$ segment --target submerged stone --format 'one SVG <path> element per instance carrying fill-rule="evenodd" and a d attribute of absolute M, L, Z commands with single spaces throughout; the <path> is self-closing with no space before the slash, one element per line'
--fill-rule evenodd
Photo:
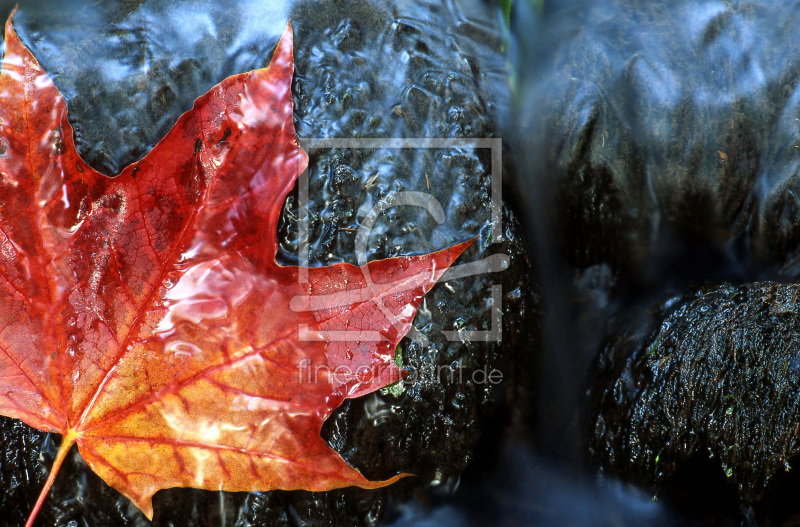
<path fill-rule="evenodd" d="M 657 489 L 687 464 L 709 460 L 746 509 L 759 500 L 773 477 L 794 468 L 792 459 L 800 450 L 800 285 L 765 282 L 737 286 L 725 285 L 709 288 L 670 303 L 633 321 L 625 321 L 626 329 L 613 335 L 599 360 L 600 379 L 593 392 L 589 436 L 591 454 L 600 462 L 605 471 Z"/>
<path fill-rule="evenodd" d="M 226 76 L 267 65 L 288 17 L 295 29 L 295 123 L 299 138 L 491 137 L 495 134 L 494 111 L 508 91 L 499 38 L 492 38 L 491 15 L 467 13 L 460 7 L 402 1 L 294 2 L 251 0 L 236 3 L 150 0 L 106 2 L 87 7 L 78 1 L 54 8 L 52 2 L 31 0 L 20 7 L 14 26 L 65 95 L 80 154 L 92 166 L 108 175 L 143 156 L 203 92 Z M 497 394 L 497 384 L 473 381 L 472 372 L 502 368 L 504 387 L 515 387 L 515 369 L 529 360 L 539 315 L 527 247 L 514 212 L 503 204 L 503 233 L 491 231 L 491 150 L 455 146 L 435 149 L 324 148 L 309 152 L 309 266 L 356 261 L 356 233 L 369 210 L 404 190 L 433 194 L 446 213 L 440 225 L 424 207 L 390 207 L 377 218 L 366 247 L 367 260 L 426 252 L 481 235 L 468 261 L 501 254 L 508 255 L 508 271 L 481 274 L 451 281 L 432 290 L 414 325 L 429 341 L 426 346 L 408 339 L 402 342 L 403 369 L 419 373 L 400 395 L 375 393 L 346 403 L 324 424 L 322 436 L 351 464 L 370 477 L 407 472 L 418 475 L 399 485 L 374 491 L 355 488 L 326 492 L 220 493 L 174 488 L 156 494 L 154 525 L 206 526 L 211 525 L 376 525 L 389 506 L 423 487 L 453 490 L 472 458 Z M 0 524 L 23 525 L 50 468 L 58 437 L 34 430 L 16 421 L 0 417 Z M 43 525 L 150 525 L 128 500 L 105 485 L 74 451 L 65 463 L 40 516 Z M 289 265 L 299 264 L 298 193 L 287 198 L 280 221 L 278 262 Z M 503 343 L 448 340 L 443 331 L 488 331 L 501 324 Z M 492 320 L 493 285 L 502 285 L 502 320 Z M 449 367 L 465 376 L 450 383 Z M 428 376 L 431 367 L 445 376 Z"/>

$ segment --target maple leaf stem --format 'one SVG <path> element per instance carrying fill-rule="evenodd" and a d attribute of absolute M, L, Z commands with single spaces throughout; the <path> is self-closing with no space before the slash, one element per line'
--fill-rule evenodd
<path fill-rule="evenodd" d="M 63 439 L 59 449 L 47 480 L 30 515 L 25 527 L 32 527 L 35 520 L 53 484 L 61 466 L 67 455 L 70 449 L 75 442 L 74 438 L 67 434 Z"/>

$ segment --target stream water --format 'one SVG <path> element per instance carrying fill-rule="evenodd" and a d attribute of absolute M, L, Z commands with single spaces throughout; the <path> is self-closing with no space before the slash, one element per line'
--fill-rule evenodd
<path fill-rule="evenodd" d="M 410 471 L 419 477 L 376 491 L 226 493 L 173 489 L 155 495 L 155 525 L 378 525 L 783 525 L 793 516 L 789 498 L 773 487 L 760 510 L 741 500 L 739 481 L 703 453 L 658 474 L 618 468 L 627 453 L 607 449 L 604 459 L 591 458 L 588 438 L 601 355 L 612 328 L 643 314 L 666 312 L 698 288 L 767 280 L 794 282 L 798 268 L 798 103 L 797 8 L 792 3 L 696 1 L 674 4 L 628 0 L 584 2 L 515 0 L 507 17 L 501 5 L 481 0 L 280 1 L 246 0 L 237 3 L 153 0 L 73 1 L 23 0 L 13 25 L 65 97 L 80 156 L 109 177 L 146 154 L 200 95 L 227 76 L 267 65 L 288 18 L 295 30 L 295 127 L 310 156 L 310 170 L 284 204 L 279 230 L 279 264 L 317 266 L 429 252 L 478 236 L 476 245 L 464 257 L 475 265 L 431 292 L 414 322 L 417 338 L 401 342 L 402 366 L 409 371 L 467 371 L 471 379 L 417 375 L 403 386 L 347 402 L 324 424 L 323 436 L 348 462 L 373 479 Z M 41 525 L 148 525 L 139 511 L 96 477 L 73 449 L 41 514 Z M 8 525 L 22 525 L 57 449 L 58 438 L 4 418 L 0 426 L 0 515 Z M 476 371 L 500 371 L 502 384 L 476 380 Z M 632 322 L 623 328 L 644 342 L 648 331 Z M 14 3 L 2 0 L 0 16 L 7 16 Z M 368 238 L 356 235 L 368 223 Z"/>

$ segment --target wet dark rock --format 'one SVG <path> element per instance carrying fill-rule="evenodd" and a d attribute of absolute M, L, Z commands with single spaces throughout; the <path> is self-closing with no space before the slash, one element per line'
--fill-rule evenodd
<path fill-rule="evenodd" d="M 530 2 L 517 4 L 511 20 L 518 50 L 516 58 L 515 146 L 525 169 L 517 172 L 529 228 L 537 234 L 536 257 L 542 285 L 548 338 L 542 349 L 540 388 L 548 400 L 539 403 L 539 436 L 547 451 L 571 460 L 586 452 L 586 442 L 572 441 L 576 414 L 593 422 L 589 437 L 595 458 L 607 473 L 652 489 L 657 482 L 663 496 L 682 486 L 693 489 L 692 518 L 739 526 L 738 504 L 756 503 L 755 520 L 768 525 L 766 506 L 797 488 L 797 480 L 783 470 L 784 462 L 794 467 L 796 409 L 789 349 L 770 347 L 772 343 L 792 344 L 790 314 L 769 314 L 757 280 L 797 282 L 800 257 L 797 144 L 800 67 L 797 39 L 798 19 L 784 16 L 797 5 L 788 1 L 709 2 L 697 1 L 670 3 L 629 0 L 564 0 L 533 9 Z M 660 301 L 698 284 L 739 283 L 749 303 L 730 308 L 723 289 L 708 285 L 698 298 L 679 297 L 650 312 L 654 296 Z M 751 359 L 724 355 L 727 328 L 738 330 Z M 602 376 L 588 409 L 583 377 Z M 680 338 L 671 349 L 656 341 L 658 333 Z M 613 337 L 602 347 L 608 317 L 615 317 Z M 733 416 L 726 415 L 730 396 L 739 397 Z M 715 380 L 719 372 L 729 372 L 724 384 Z"/>
<path fill-rule="evenodd" d="M 769 272 L 787 281 L 797 277 L 800 243 L 798 196 L 798 109 L 800 89 L 800 48 L 790 36 L 800 29 L 798 18 L 784 15 L 795 6 L 791 1 L 641 3 L 635 0 L 569 1 L 546 4 L 544 22 L 534 31 L 521 25 L 521 39 L 528 41 L 521 68 L 520 133 L 537 177 L 526 182 L 537 220 L 544 220 L 563 259 L 578 269 L 604 263 L 636 280 L 655 285 L 667 274 L 686 273 L 699 280 L 720 277 L 739 280 Z"/>
<path fill-rule="evenodd" d="M 256 0 L 215 6 L 193 2 L 112 2 L 53 9 L 51 3 L 25 2 L 14 21 L 19 33 L 66 96 L 80 154 L 96 169 L 112 175 L 147 152 L 199 95 L 227 75 L 266 65 L 289 15 L 295 31 L 295 122 L 299 137 L 491 137 L 495 134 L 494 115 L 506 96 L 505 67 L 488 13 L 465 15 L 464 7 L 436 2 L 261 2 Z M 419 374 L 398 391 L 383 391 L 346 403 L 324 424 L 323 437 L 366 477 L 384 478 L 403 471 L 419 475 L 384 490 L 347 489 L 329 492 L 218 493 L 185 489 L 169 489 L 156 494 L 154 526 L 375 525 L 392 503 L 426 489 L 456 490 L 461 472 L 479 452 L 474 451 L 493 405 L 499 405 L 506 393 L 524 393 L 538 325 L 538 304 L 526 243 L 514 211 L 503 206 L 503 233 L 491 230 L 491 151 L 457 146 L 438 149 L 319 149 L 312 151 L 309 172 L 309 265 L 356 262 L 355 234 L 368 212 L 403 191 L 430 192 L 445 210 L 444 222 L 438 223 L 426 209 L 411 206 L 391 207 L 378 216 L 367 245 L 367 259 L 428 252 L 477 236 L 482 237 L 460 261 L 468 262 L 499 253 L 509 255 L 509 270 L 452 280 L 432 290 L 414 323 L 429 345 L 407 339 L 401 343 L 404 368 Z M 143 526 L 149 523 L 135 507 L 91 472 L 74 449 L 64 466 L 39 517 L 38 525 L 102 525 Z M 38 432 L 10 419 L 0 418 L 0 516 L 7 526 L 22 525 L 42 485 L 57 448 L 58 437 Z M 285 201 L 279 232 L 279 262 L 299 263 L 300 231 L 297 191 Z M 495 322 L 503 328 L 503 343 L 447 341 L 442 331 L 491 330 Z M 502 321 L 492 321 L 492 285 L 502 285 Z M 502 370 L 503 385 L 475 381 L 481 371 Z M 461 379 L 449 379 L 448 371 L 461 372 Z M 507 408 L 503 415 L 526 411 Z"/>
<path fill-rule="evenodd" d="M 658 308 L 620 322 L 623 328 L 611 337 L 597 365 L 602 377 L 593 393 L 589 433 L 590 451 L 607 472 L 662 490 L 679 472 L 697 480 L 704 470 L 685 470 L 692 464 L 705 467 L 716 483 L 699 490 L 698 500 L 711 500 L 714 489 L 731 488 L 744 510 L 759 502 L 773 478 L 797 468 L 794 458 L 800 451 L 800 369 L 800 286 L 767 282 L 737 286 L 725 285 L 708 288 L 686 297 L 667 301 Z"/>

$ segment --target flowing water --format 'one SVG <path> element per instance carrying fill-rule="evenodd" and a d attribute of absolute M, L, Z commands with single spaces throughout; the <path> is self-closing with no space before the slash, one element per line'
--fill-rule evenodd
<path fill-rule="evenodd" d="M 234 494 L 174 489 L 157 494 L 155 525 L 576 525 L 780 525 L 791 518 L 791 476 L 778 475 L 759 506 L 742 498 L 740 472 L 726 473 L 697 440 L 669 439 L 676 465 L 666 468 L 651 437 L 632 447 L 617 437 L 597 444 L 596 424 L 614 393 L 614 382 L 658 395 L 648 372 L 704 366 L 703 335 L 676 362 L 652 330 L 692 301 L 694 292 L 763 280 L 792 282 L 796 279 L 800 232 L 797 227 L 798 93 L 797 12 L 791 2 L 767 2 L 513 1 L 507 19 L 502 6 L 479 0 L 287 2 L 103 1 L 95 3 L 25 0 L 14 21 L 17 31 L 66 97 L 79 151 L 88 164 L 110 176 L 145 155 L 202 93 L 227 76 L 266 65 L 288 18 L 295 30 L 295 127 L 310 155 L 310 170 L 284 204 L 279 231 L 279 263 L 317 266 L 428 252 L 480 235 L 464 261 L 479 262 L 431 292 L 415 319 L 415 333 L 401 343 L 402 367 L 416 374 L 411 381 L 344 404 L 322 430 L 327 442 L 370 478 L 385 478 L 402 471 L 419 475 L 387 490 Z M 41 515 L 45 525 L 147 525 L 142 513 L 99 480 L 73 451 Z M 0 516 L 21 525 L 45 477 L 59 439 L 6 419 L 0 428 Z M 679 384 L 663 405 L 618 400 L 621 433 L 647 428 L 647 416 L 694 399 Z M 738 297 L 716 292 L 702 298 L 725 298 L 682 319 L 687 334 L 720 325 L 715 309 Z M 614 353 L 636 358 L 653 348 L 652 360 L 620 370 Z M 776 383 L 785 405 L 798 404 L 790 385 Z M 668 428 L 704 437 L 705 429 L 686 422 Z M 754 344 L 754 358 L 780 366 L 763 346 Z M 746 449 L 709 424 L 722 446 Z M 720 383 L 721 396 L 697 401 L 729 401 L 736 391 Z M 778 301 L 752 297 L 783 314 L 793 311 Z M 751 315 L 730 325 L 754 333 Z M 502 384 L 486 382 L 493 369 L 502 374 Z M 712 373 L 738 368 L 723 361 Z M 653 408 L 631 417 L 627 408 Z M 0 2 L 0 15 L 14 7 Z"/>

